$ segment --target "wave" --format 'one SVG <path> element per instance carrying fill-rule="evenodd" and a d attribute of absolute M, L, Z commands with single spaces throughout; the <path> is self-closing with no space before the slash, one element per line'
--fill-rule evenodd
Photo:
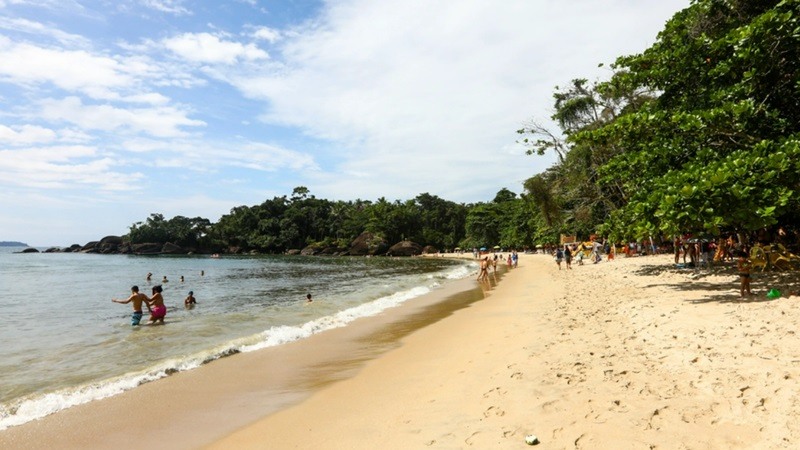
<path fill-rule="evenodd" d="M 242 352 L 249 352 L 293 342 L 327 330 L 343 327 L 357 319 L 376 315 L 390 308 L 396 307 L 409 300 L 427 294 L 440 285 L 440 280 L 452 280 L 464 278 L 473 272 L 473 264 L 464 264 L 429 277 L 428 285 L 415 287 L 389 295 L 295 326 L 275 326 L 254 336 L 238 339 L 200 353 L 189 355 L 183 358 L 166 360 L 144 371 L 130 373 L 113 378 L 56 391 L 51 393 L 26 396 L 0 406 L 0 431 L 32 421 L 71 407 L 114 396 L 135 388 L 143 384 L 161 379 L 177 372 L 191 370 L 218 359 Z"/>

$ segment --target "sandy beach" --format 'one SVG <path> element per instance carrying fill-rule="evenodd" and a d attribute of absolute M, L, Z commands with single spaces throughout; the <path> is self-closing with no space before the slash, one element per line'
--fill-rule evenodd
<path fill-rule="evenodd" d="M 738 280 L 731 266 L 699 271 L 673 268 L 671 256 L 623 258 L 559 271 L 551 257 L 542 255 L 521 255 L 519 268 L 503 272 L 488 285 L 465 279 L 448 290 L 341 329 L 321 333 L 301 342 L 232 357 L 146 385 L 119 396 L 81 406 L 0 433 L 1 448 L 253 448 L 397 449 L 420 448 L 525 448 L 525 435 L 537 435 L 540 448 L 690 449 L 793 448 L 800 446 L 800 346 L 796 338 L 800 304 L 798 296 L 768 301 L 766 291 L 774 286 L 785 293 L 796 289 L 796 276 L 755 275 L 752 298 L 739 300 Z"/>

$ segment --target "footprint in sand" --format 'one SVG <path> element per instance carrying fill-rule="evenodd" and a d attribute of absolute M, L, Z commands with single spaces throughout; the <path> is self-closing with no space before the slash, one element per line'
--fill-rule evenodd
<path fill-rule="evenodd" d="M 483 414 L 484 418 L 487 418 L 493 415 L 496 416 L 503 416 L 505 415 L 505 411 L 495 406 L 490 406 Z"/>

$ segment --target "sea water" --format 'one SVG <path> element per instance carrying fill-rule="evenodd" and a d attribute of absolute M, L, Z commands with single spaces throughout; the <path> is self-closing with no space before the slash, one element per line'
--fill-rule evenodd
<path fill-rule="evenodd" d="M 373 315 L 439 287 L 447 281 L 465 277 L 475 270 L 475 263 L 438 258 L 393 258 L 270 256 L 136 256 L 71 253 L 18 253 L 22 248 L 0 248 L 0 430 L 33 420 L 69 407 L 113 395 L 182 370 L 190 370 L 215 359 L 235 353 L 288 343 L 325 330 L 343 326 L 358 318 Z M 112 303 L 111 298 L 127 299 L 134 284 L 150 296 L 155 285 L 161 285 L 168 312 L 164 325 L 130 326 L 131 304 Z M 183 303 L 189 291 L 193 291 L 198 304 L 189 310 Z M 306 303 L 306 293 L 313 295 L 313 302 Z M 145 280 L 147 272 L 153 273 L 151 281 Z M 149 316 L 145 307 L 143 325 Z"/>

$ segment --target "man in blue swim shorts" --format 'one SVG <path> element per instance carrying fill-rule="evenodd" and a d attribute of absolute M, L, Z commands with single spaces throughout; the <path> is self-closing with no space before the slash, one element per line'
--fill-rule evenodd
<path fill-rule="evenodd" d="M 131 296 L 125 300 L 119 300 L 113 297 L 112 302 L 123 304 L 133 303 L 133 313 L 131 317 L 131 325 L 135 326 L 139 325 L 142 317 L 143 317 L 142 306 L 143 303 L 151 311 L 150 305 L 148 303 L 148 299 L 146 295 L 139 292 L 138 286 L 133 286 L 131 289 Z"/>

